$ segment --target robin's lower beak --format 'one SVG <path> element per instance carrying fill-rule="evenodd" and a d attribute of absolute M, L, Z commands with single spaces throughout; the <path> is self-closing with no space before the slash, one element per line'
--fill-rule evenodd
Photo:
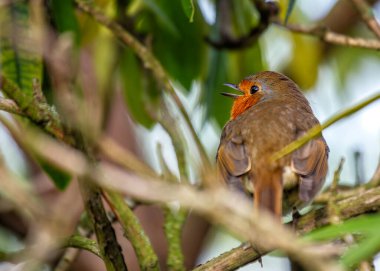
<path fill-rule="evenodd" d="M 243 95 L 244 93 L 244 91 L 240 90 L 238 86 L 234 84 L 229 83 L 225 83 L 224 85 L 232 88 L 242 93 Z M 235 99 L 241 96 L 242 96 L 242 95 L 230 93 L 224 92 L 220 93 L 225 96 L 230 97 Z"/>

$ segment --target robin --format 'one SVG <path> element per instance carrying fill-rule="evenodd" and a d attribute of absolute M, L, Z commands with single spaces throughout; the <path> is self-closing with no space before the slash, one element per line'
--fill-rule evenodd
<path fill-rule="evenodd" d="M 307 100 L 298 87 L 291 79 L 279 73 L 270 71 L 264 71 L 245 78 L 238 84 L 225 84 L 242 94 L 221 93 L 234 99 L 230 119 L 223 128 L 219 147 L 217 153 L 217 162 L 218 172 L 228 185 L 243 191 L 253 194 L 255 208 L 268 210 L 280 220 L 283 213 L 299 209 L 311 202 L 323 185 L 328 168 L 327 164 L 329 149 L 323 136 L 311 140 L 302 147 L 290 154 L 275 161 L 271 160 L 272 155 L 307 132 L 312 127 L 319 124 Z"/>

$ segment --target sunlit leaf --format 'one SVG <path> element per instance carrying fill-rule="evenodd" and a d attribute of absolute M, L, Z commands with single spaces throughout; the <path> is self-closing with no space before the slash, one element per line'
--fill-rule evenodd
<path fill-rule="evenodd" d="M 183 9 L 190 22 L 193 22 L 194 15 L 195 11 L 194 1 L 192 0 L 181 0 Z"/>

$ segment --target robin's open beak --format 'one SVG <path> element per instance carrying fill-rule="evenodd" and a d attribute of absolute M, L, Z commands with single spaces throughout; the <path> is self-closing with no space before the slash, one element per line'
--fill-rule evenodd
<path fill-rule="evenodd" d="M 237 94 L 225 92 L 220 93 L 225 96 L 230 97 L 235 99 L 243 95 Z M 244 94 L 244 91 L 240 90 L 237 85 L 229 83 L 225 83 L 224 85 L 232 88 L 242 93 L 243 94 Z"/>

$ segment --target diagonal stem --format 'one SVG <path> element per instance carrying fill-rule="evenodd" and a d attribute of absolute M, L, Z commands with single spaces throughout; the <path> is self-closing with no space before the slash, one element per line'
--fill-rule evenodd
<path fill-rule="evenodd" d="M 301 137 L 289 144 L 279 151 L 272 156 L 272 158 L 274 161 L 279 159 L 284 156 L 289 154 L 301 147 L 309 141 L 314 138 L 320 135 L 323 130 L 338 121 L 349 116 L 363 108 L 369 104 L 379 99 L 380 99 L 380 91 L 374 95 L 355 105 L 346 109 L 341 112 L 334 115 L 321 125 L 315 126 L 308 131 L 305 135 Z"/>

